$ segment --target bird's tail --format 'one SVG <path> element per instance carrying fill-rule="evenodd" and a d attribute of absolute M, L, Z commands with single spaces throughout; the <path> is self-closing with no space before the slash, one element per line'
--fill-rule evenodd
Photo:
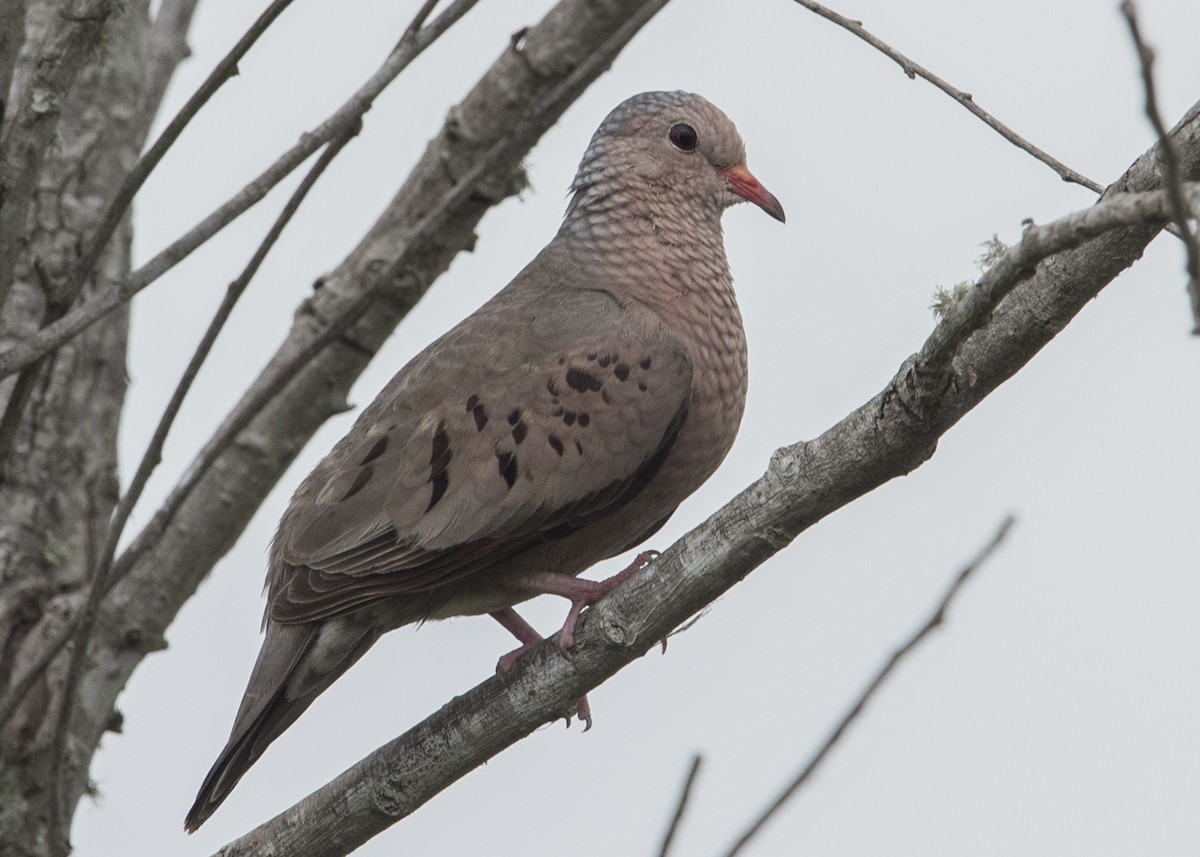
<path fill-rule="evenodd" d="M 316 697 L 363 655 L 376 637 L 361 627 L 355 629 L 347 639 L 340 633 L 351 630 L 340 623 L 309 623 L 289 625 L 268 622 L 264 641 L 227 743 L 208 773 L 185 820 L 185 830 L 193 833 L 211 816 L 265 749 L 297 719 Z"/>

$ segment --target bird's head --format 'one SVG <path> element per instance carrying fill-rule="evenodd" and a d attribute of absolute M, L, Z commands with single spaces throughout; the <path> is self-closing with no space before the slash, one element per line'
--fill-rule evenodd
<path fill-rule="evenodd" d="M 572 187 L 576 195 L 571 208 L 604 209 L 609 202 L 619 203 L 623 191 L 644 189 L 668 202 L 673 199 L 717 212 L 747 199 L 781 222 L 786 219 L 780 202 L 748 171 L 744 144 L 734 124 L 723 112 L 701 96 L 685 92 L 648 92 L 633 96 L 616 107 L 599 126 L 585 154 Z"/>

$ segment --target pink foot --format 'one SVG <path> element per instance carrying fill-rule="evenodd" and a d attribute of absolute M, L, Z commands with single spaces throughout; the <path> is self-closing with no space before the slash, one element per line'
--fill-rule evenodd
<path fill-rule="evenodd" d="M 541 572 L 531 575 L 524 581 L 526 585 L 540 594 L 552 594 L 567 598 L 572 603 L 559 635 L 559 644 L 566 651 L 574 646 L 575 627 L 580 614 L 584 608 L 592 605 L 643 568 L 660 554 L 650 549 L 639 554 L 627 568 L 609 578 L 599 582 L 581 579 L 562 574 Z"/>
<path fill-rule="evenodd" d="M 501 657 L 497 662 L 496 671 L 499 676 L 508 672 L 525 652 L 544 642 L 544 638 L 518 614 L 510 607 L 489 614 L 495 619 L 521 642 L 521 646 Z M 584 732 L 588 731 L 592 725 L 592 718 L 589 702 L 585 694 L 576 702 L 574 711 L 567 713 L 566 720 L 569 728 L 572 716 L 577 716 L 584 725 Z"/>
<path fill-rule="evenodd" d="M 582 610 L 595 603 L 648 564 L 660 554 L 656 550 L 641 552 L 626 569 L 603 581 L 582 580 L 569 575 L 549 572 L 535 573 L 524 580 L 525 585 L 535 594 L 555 594 L 566 598 L 572 603 L 559 635 L 559 645 L 565 652 L 573 647 L 575 627 Z M 502 656 L 497 663 L 496 674 L 503 674 L 509 671 L 523 654 L 543 642 L 543 637 L 510 607 L 489 614 L 522 643 L 518 648 Z M 568 727 L 573 713 L 585 724 L 584 731 L 590 730 L 593 721 L 589 702 L 585 694 L 576 702 L 575 711 L 567 714 Z"/>

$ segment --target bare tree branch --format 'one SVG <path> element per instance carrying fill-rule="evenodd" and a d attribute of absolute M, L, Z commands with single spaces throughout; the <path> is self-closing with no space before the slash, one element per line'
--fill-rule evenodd
<path fill-rule="evenodd" d="M 1153 75 L 1154 52 L 1141 37 L 1135 4 L 1129 0 L 1124 0 L 1120 8 L 1129 25 L 1132 38 L 1138 51 L 1145 92 L 1145 112 L 1159 138 L 1161 158 L 1175 227 L 1186 246 L 1186 270 L 1188 277 L 1187 289 L 1190 299 L 1193 318 L 1193 335 L 1200 335 L 1200 241 L 1189 223 L 1195 217 L 1182 192 L 1179 159 L 1173 143 L 1170 139 L 1158 108 Z"/>
<path fill-rule="evenodd" d="M 958 89 L 899 52 L 867 31 L 860 21 L 851 20 L 812 0 L 793 0 L 798 4 L 842 27 L 866 42 L 897 63 L 910 79 L 922 78 L 944 92 L 1008 141 L 1053 169 L 1064 181 L 1079 184 L 1098 194 L 1104 190 L 1102 186 L 1072 169 L 1031 143 L 979 106 L 971 94 Z"/>
<path fill-rule="evenodd" d="M 378 96 L 394 78 L 479 0 L 455 0 L 433 21 L 421 29 L 413 39 L 401 42 L 375 74 L 344 104 L 314 130 L 303 135 L 297 144 L 223 205 L 129 276 L 124 283 L 101 291 L 34 335 L 0 353 L 0 378 L 6 377 L 58 347 L 129 300 L 263 198 L 266 194 L 317 150 L 359 122 Z"/>
<path fill-rule="evenodd" d="M 697 753 L 693 758 L 678 797 L 676 807 L 664 837 L 659 853 L 659 857 L 668 857 L 671 845 L 675 835 L 681 824 L 689 797 L 702 763 L 702 756 Z"/>
<path fill-rule="evenodd" d="M 4 134 L 0 141 L 0 188 L 5 189 L 0 204 L 0 307 L 5 305 L 12 287 L 19 241 L 26 229 L 28 213 L 43 161 L 58 131 L 62 107 L 89 55 L 98 43 L 104 25 L 115 6 L 108 0 L 81 0 L 70 5 L 70 14 L 56 2 L 27 2 L 23 4 L 25 30 L 36 44 L 37 60 L 30 64 L 33 73 L 16 84 L 18 90 L 7 106 Z"/>
<path fill-rule="evenodd" d="M 418 33 L 433 10 L 437 5 L 440 0 L 427 0 L 418 11 L 404 32 L 401 38 L 401 44 L 405 41 L 409 41 Z"/>
<path fill-rule="evenodd" d="M 124 370 L 129 314 L 120 310 L 56 354 L 52 368 L 38 380 L 32 405 L 20 423 L 20 455 L 9 456 L 2 483 L 5 569 L 1 601 L 13 593 L 20 599 L 15 622 L 2 629 L 1 677 L 6 693 L 86 598 L 88 580 L 119 493 L 116 465 L 117 425 L 127 383 Z M 43 153 L 17 248 L 13 287 L 3 313 L 8 336 L 15 339 L 37 329 L 47 305 L 63 300 L 56 285 L 69 279 L 89 235 L 146 143 L 148 84 L 146 62 L 150 48 L 149 0 L 105 4 L 106 20 L 88 15 L 90 3 L 29 0 L 25 43 L 15 70 L 14 93 L 34 84 L 58 59 L 42 54 L 47 42 L 63 23 L 103 27 L 66 92 L 41 92 L 42 104 L 54 111 L 55 137 Z M 38 699 L 26 702 L 2 730 L 5 821 L 0 851 L 53 857 L 69 852 L 69 812 L 88 789 L 87 764 L 104 731 L 112 725 L 111 710 L 91 711 L 85 682 L 72 720 L 69 750 L 54 770 L 51 752 L 69 661 L 61 657 L 41 683 Z M 88 290 L 123 281 L 130 269 L 132 224 L 125 218 L 106 247 Z M 38 139 L 39 131 L 8 124 L 5 138 L 19 149 Z M 103 675 L 104 666 L 89 660 L 89 676 Z"/>
<path fill-rule="evenodd" d="M 962 568 L 927 621 L 901 646 L 897 649 L 860 695 L 813 756 L 772 802 L 743 832 L 723 857 L 735 857 L 779 810 L 786 804 L 807 781 L 863 710 L 871 698 L 904 659 L 933 631 L 942 625 L 951 603 L 971 575 L 987 561 L 1007 536 L 1016 520 L 1010 514 L 1002 523 L 987 545 Z"/>
<path fill-rule="evenodd" d="M 641 655 L 823 517 L 889 480 L 914 470 L 933 454 L 938 438 L 1037 353 L 1109 282 L 1137 259 L 1167 217 L 1165 199 L 1159 194 L 1153 225 L 1122 226 L 1047 259 L 1032 272 L 1027 266 L 1011 273 L 1021 281 L 962 343 L 946 375 L 914 373 L 915 356 L 907 360 L 885 389 L 815 440 L 777 450 L 765 475 L 635 576 L 583 614 L 570 657 L 563 654 L 554 637 L 518 661 L 510 673 L 487 680 L 370 755 L 296 805 L 220 851 L 221 857 L 256 854 L 266 843 L 295 857 L 345 854 L 380 831 L 406 817 L 459 778 L 542 725 L 556 720 L 579 698 Z M 1198 104 L 1172 133 L 1190 176 L 1200 174 L 1200 108 Z M 1112 194 L 1157 187 L 1156 150 L 1149 151 L 1108 191 Z"/>

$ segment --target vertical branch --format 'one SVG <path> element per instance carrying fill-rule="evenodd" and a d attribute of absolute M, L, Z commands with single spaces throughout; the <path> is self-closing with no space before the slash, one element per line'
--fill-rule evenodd
<path fill-rule="evenodd" d="M 1163 121 L 1158 106 L 1153 76 L 1154 52 L 1142 39 L 1135 4 L 1129 0 L 1124 0 L 1120 8 L 1128 24 L 1139 58 L 1145 93 L 1145 113 L 1159 138 L 1159 156 L 1163 169 L 1174 224 L 1186 247 L 1186 270 L 1188 278 L 1187 290 L 1189 295 L 1193 318 L 1193 335 L 1200 335 L 1200 242 L 1190 224 L 1193 216 L 1182 190 L 1183 177 L 1178 153 Z"/>

